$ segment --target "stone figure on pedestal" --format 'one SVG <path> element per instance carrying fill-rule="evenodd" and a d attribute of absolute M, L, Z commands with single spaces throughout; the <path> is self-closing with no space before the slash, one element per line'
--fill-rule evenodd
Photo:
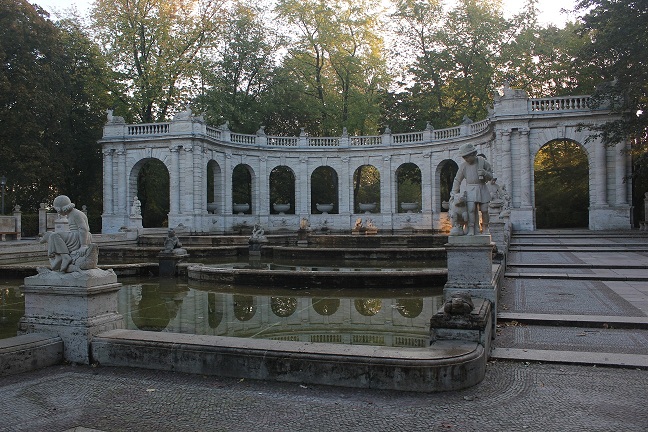
<path fill-rule="evenodd" d="M 178 255 L 183 255 L 188 252 L 182 248 L 182 245 L 173 228 L 169 228 L 167 237 L 164 242 L 164 253 L 170 253 Z"/>
<path fill-rule="evenodd" d="M 133 203 L 131 207 L 131 216 L 141 216 L 141 202 L 136 195 L 133 200 Z"/>
<path fill-rule="evenodd" d="M 468 143 L 462 145 L 459 150 L 459 154 L 465 160 L 460 166 L 453 183 L 452 194 L 459 194 L 462 181 L 466 180 L 464 191 L 466 195 L 466 203 L 468 216 L 467 235 L 484 234 L 489 234 L 489 227 L 488 204 L 490 201 L 490 193 L 485 183 L 492 179 L 492 168 L 486 159 L 477 155 L 477 151 L 473 144 Z M 481 214 L 482 226 L 480 231 L 480 212 Z"/>
<path fill-rule="evenodd" d="M 51 270 L 66 273 L 97 268 L 98 247 L 92 243 L 92 239 L 89 228 L 87 216 L 81 211 L 75 208 L 75 204 L 64 194 L 55 198 L 53 205 L 56 211 L 62 216 L 67 217 L 69 228 L 68 232 L 46 232 L 39 242 L 48 244 L 48 257 L 50 262 Z M 38 268 L 39 273 L 49 271 L 48 269 Z"/>

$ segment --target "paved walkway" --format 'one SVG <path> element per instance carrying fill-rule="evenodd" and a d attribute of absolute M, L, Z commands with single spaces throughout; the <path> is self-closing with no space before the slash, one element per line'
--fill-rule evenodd
<path fill-rule="evenodd" d="M 350 431 L 463 431 L 497 432 L 516 431 L 614 431 L 637 432 L 647 430 L 648 416 L 645 401 L 648 391 L 648 372 L 641 370 L 497 361 L 489 364 L 485 380 L 479 385 L 462 391 L 431 394 L 365 390 L 229 379 L 125 368 L 57 366 L 26 374 L 0 379 L 0 431 L 60 432 L 80 427 L 114 432 L 119 431 L 252 431 L 257 432 Z"/>
<path fill-rule="evenodd" d="M 489 363 L 485 380 L 477 386 L 462 391 L 434 394 L 421 394 L 241 380 L 134 369 L 61 365 L 30 373 L 0 378 L 0 431 L 8 431 L 249 431 L 523 431 L 648 431 L 648 370 L 648 236 L 635 230 L 622 238 L 619 234 L 559 232 L 540 232 L 514 237 L 505 284 L 500 300 L 498 336 L 495 341 L 494 360 Z"/>
<path fill-rule="evenodd" d="M 648 367 L 648 236 L 640 231 L 604 233 L 585 231 L 536 231 L 538 232 L 513 235 L 503 289 L 500 294 L 498 321 L 499 326 L 493 352 L 493 358 L 506 359 L 565 362 L 582 364 Z"/>

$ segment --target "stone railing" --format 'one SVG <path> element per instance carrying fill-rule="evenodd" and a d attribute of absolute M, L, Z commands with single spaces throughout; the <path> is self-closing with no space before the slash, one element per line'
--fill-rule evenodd
<path fill-rule="evenodd" d="M 590 110 L 589 104 L 590 96 L 569 96 L 565 97 L 528 99 L 528 112 L 545 112 L 568 111 L 583 111 Z"/>
<path fill-rule="evenodd" d="M 127 125 L 127 136 L 151 135 L 168 134 L 170 129 L 170 123 L 166 122 L 167 123 L 155 123 L 132 125 Z"/>

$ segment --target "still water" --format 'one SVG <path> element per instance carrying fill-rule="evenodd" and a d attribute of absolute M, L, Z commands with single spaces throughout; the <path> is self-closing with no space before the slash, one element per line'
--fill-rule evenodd
<path fill-rule="evenodd" d="M 166 280 L 155 278 L 119 278 L 123 286 L 119 293 L 118 311 L 124 316 L 126 328 L 148 331 L 298 341 L 414 347 L 427 345 L 430 318 L 442 304 L 442 287 L 416 288 L 360 288 L 349 287 L 329 289 L 321 288 L 305 288 L 297 289 L 257 286 L 247 287 L 185 281 L 181 279 Z M 19 321 L 24 313 L 24 299 L 19 289 L 23 280 L 11 280 L 0 283 L 0 339 L 15 336 Z"/>

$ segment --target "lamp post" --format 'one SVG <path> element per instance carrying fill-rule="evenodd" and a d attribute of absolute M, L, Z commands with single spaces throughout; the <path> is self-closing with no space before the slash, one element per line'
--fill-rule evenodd
<path fill-rule="evenodd" d="M 0 185 L 2 190 L 1 197 L 1 204 L 2 214 L 3 216 L 5 212 L 4 201 L 5 192 L 6 182 L 7 180 L 5 176 L 1 176 L 3 177 L 0 177 Z"/>

